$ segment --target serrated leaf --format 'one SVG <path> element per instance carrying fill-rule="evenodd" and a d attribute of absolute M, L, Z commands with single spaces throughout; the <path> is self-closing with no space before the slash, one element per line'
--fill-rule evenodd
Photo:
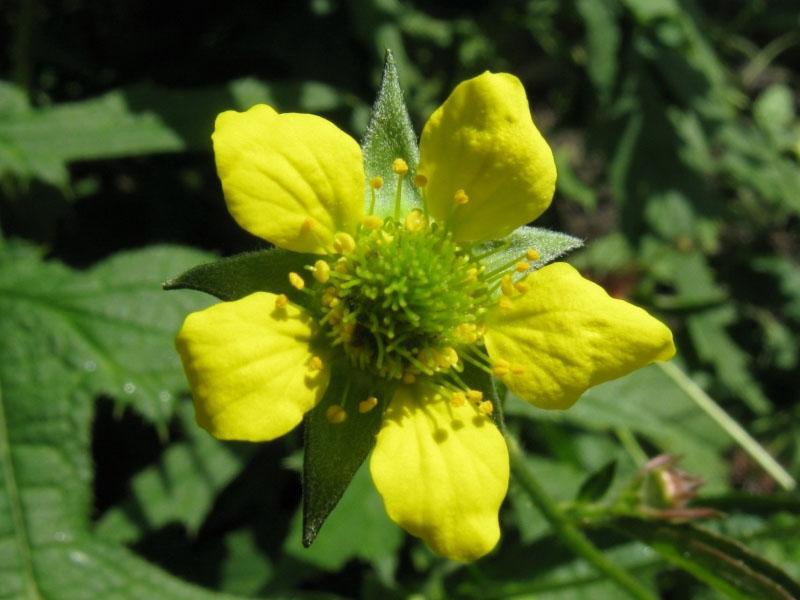
<path fill-rule="evenodd" d="M 174 336 L 184 316 L 201 306 L 199 299 L 185 293 L 171 295 L 161 292 L 160 284 L 168 275 L 206 259 L 209 255 L 195 250 L 165 246 L 120 253 L 81 274 L 57 262 L 42 262 L 33 255 L 0 263 L 0 314 L 22 326 L 45 328 L 52 333 L 55 346 L 42 349 L 56 351 L 73 369 L 71 377 L 79 381 L 84 389 L 94 394 L 109 394 L 163 427 L 173 412 L 176 390 L 184 389 L 185 382 L 173 344 Z"/>
<path fill-rule="evenodd" d="M 614 458 L 588 477 L 582 484 L 576 496 L 576 500 L 582 502 L 596 502 L 602 499 L 604 495 L 608 492 L 615 478 L 617 467 L 617 462 Z"/>
<path fill-rule="evenodd" d="M 127 550 L 96 538 L 90 533 L 91 482 L 90 429 L 93 397 L 125 369 L 134 377 L 155 363 L 135 359 L 129 346 L 140 345 L 140 353 L 160 362 L 160 381 L 177 379 L 181 371 L 156 346 L 171 347 L 171 330 L 178 325 L 174 312 L 187 308 L 185 299 L 176 297 L 165 302 L 148 291 L 157 284 L 144 275 L 144 266 L 154 271 L 154 278 L 160 278 L 160 269 L 177 269 L 181 263 L 199 258 L 198 254 L 173 247 L 121 254 L 82 274 L 55 263 L 38 263 L 31 257 L 0 264 L 0 357 L 0 528 L 0 598 L 57 598 L 61 600 L 100 598 L 210 599 L 222 597 L 183 582 L 150 565 Z M 96 370 L 88 373 L 84 367 L 87 356 L 96 361 Z M 121 335 L 111 336 L 102 327 L 107 326 Z M 110 337 L 116 338 L 116 344 L 105 346 Z M 147 322 L 147 335 L 138 331 Z M 112 297 L 117 308 L 108 303 Z"/>
<path fill-rule="evenodd" d="M 196 266 L 164 283 L 162 287 L 166 290 L 190 289 L 204 292 L 225 301 L 237 300 L 257 291 L 267 291 L 277 294 L 284 293 L 297 303 L 303 304 L 307 298 L 289 284 L 288 273 L 293 271 L 306 276 L 305 265 L 313 265 L 317 257 L 313 255 L 292 252 L 277 248 L 244 253 Z"/>
<path fill-rule="evenodd" d="M 800 597 L 800 585 L 779 568 L 749 550 L 736 540 L 711 532 L 690 524 L 673 524 L 634 518 L 624 518 L 614 522 L 613 526 L 634 538 L 648 544 L 665 559 L 687 571 L 716 590 L 735 600 L 792 600 Z"/>
<path fill-rule="evenodd" d="M 477 255 L 492 252 L 482 260 L 488 272 L 508 264 L 513 264 L 513 260 L 525 260 L 525 256 L 528 249 L 535 249 L 540 255 L 539 259 L 531 262 L 531 270 L 536 270 L 571 251 L 583 246 L 583 241 L 578 238 L 562 233 L 542 228 L 523 226 L 513 232 L 505 238 L 484 243 L 476 246 L 475 251 Z"/>
<path fill-rule="evenodd" d="M 366 178 L 365 191 L 365 202 L 368 210 L 371 200 L 371 189 L 368 184 L 372 178 L 378 176 L 383 177 L 384 185 L 374 193 L 376 197 L 375 213 L 383 217 L 393 215 L 395 211 L 395 196 L 397 177 L 392 170 L 392 163 L 397 158 L 402 158 L 408 164 L 409 170 L 402 187 L 401 204 L 401 214 L 422 205 L 417 189 L 412 183 L 419 159 L 417 140 L 408 112 L 400 85 L 398 72 L 391 51 L 387 50 L 383 74 L 377 98 L 374 105 L 362 146 Z"/>
<path fill-rule="evenodd" d="M 348 364 L 333 364 L 330 382 L 322 401 L 305 416 L 305 447 L 303 469 L 303 545 L 310 546 L 318 535 L 321 527 L 341 498 L 354 475 L 374 445 L 376 434 L 380 426 L 383 411 L 391 399 L 392 389 L 385 381 L 352 369 Z M 330 406 L 342 404 L 348 413 L 345 422 L 334 424 L 328 421 L 326 412 Z M 378 397 L 378 406 L 363 415 L 358 410 L 358 403 L 372 396 Z"/>
<path fill-rule="evenodd" d="M 403 531 L 391 522 L 386 514 L 380 497 L 374 487 L 366 464 L 362 464 L 352 479 L 341 499 L 327 519 L 324 532 L 319 536 L 311 547 L 304 548 L 301 542 L 302 516 L 299 511 L 293 520 L 284 545 L 284 551 L 299 561 L 327 571 L 339 571 L 346 563 L 355 558 L 371 562 L 374 566 L 381 566 L 388 562 L 394 565 L 396 552 L 404 539 Z"/>

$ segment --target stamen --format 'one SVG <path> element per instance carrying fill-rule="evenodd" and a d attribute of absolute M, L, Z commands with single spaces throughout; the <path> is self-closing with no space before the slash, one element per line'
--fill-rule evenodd
<path fill-rule="evenodd" d="M 514 362 L 511 366 L 511 372 L 515 375 L 522 375 L 525 373 L 525 369 L 522 365 L 515 363 Z"/>
<path fill-rule="evenodd" d="M 405 222 L 405 229 L 412 232 L 418 232 L 423 230 L 426 225 L 426 221 L 422 212 L 418 209 L 414 209 L 406 215 Z"/>
<path fill-rule="evenodd" d="M 488 416 L 492 414 L 494 409 L 493 404 L 491 401 L 486 400 L 481 402 L 478 406 L 478 411 L 482 414 Z"/>
<path fill-rule="evenodd" d="M 330 265 L 325 261 L 320 259 L 315 262 L 312 272 L 315 279 L 317 282 L 325 284 L 330 278 Z"/>
<path fill-rule="evenodd" d="M 322 370 L 323 366 L 323 362 L 320 357 L 315 355 L 310 358 L 309 363 L 309 368 L 314 371 L 318 371 Z"/>
<path fill-rule="evenodd" d="M 280 294 L 275 297 L 275 309 L 283 309 L 287 306 L 289 301 L 287 296 L 284 294 Z"/>
<path fill-rule="evenodd" d="M 521 273 L 526 271 L 530 268 L 530 264 L 529 263 L 524 261 L 521 261 L 516 263 L 515 268 L 516 271 Z"/>
<path fill-rule="evenodd" d="M 417 173 L 415 176 L 413 181 L 418 188 L 424 188 L 427 184 L 428 180 L 426 176 L 425 175 L 421 173 Z"/>
<path fill-rule="evenodd" d="M 509 362 L 503 359 L 500 359 L 494 362 L 492 369 L 493 374 L 498 377 L 502 377 L 508 374 L 510 370 Z"/>
<path fill-rule="evenodd" d="M 455 194 L 453 200 L 456 205 L 463 205 L 469 202 L 469 197 L 463 189 L 458 189 Z"/>
<path fill-rule="evenodd" d="M 408 171 L 408 164 L 401 158 L 396 158 L 392 164 L 392 169 L 394 173 L 398 175 L 397 187 L 395 194 L 395 204 L 394 219 L 399 222 L 400 218 L 400 210 L 402 194 L 402 186 L 404 177 Z"/>
<path fill-rule="evenodd" d="M 401 158 L 395 158 L 392 164 L 392 169 L 394 173 L 398 175 L 403 176 L 409 171 L 408 166 L 405 160 Z"/>
<path fill-rule="evenodd" d="M 364 227 L 370 230 L 377 230 L 381 228 L 383 224 L 383 221 L 379 216 L 370 214 L 363 219 L 362 223 Z"/>
<path fill-rule="evenodd" d="M 530 287 L 527 283 L 523 282 L 519 282 L 515 284 L 514 285 L 515 289 L 520 293 L 523 294 L 527 292 L 530 288 Z"/>
<path fill-rule="evenodd" d="M 508 297 L 512 297 L 516 293 L 516 289 L 512 281 L 511 275 L 507 274 L 502 277 L 500 284 L 501 289 L 503 294 Z"/>
<path fill-rule="evenodd" d="M 477 281 L 479 271 L 477 267 L 470 267 L 467 271 L 467 275 L 463 283 L 473 283 Z"/>
<path fill-rule="evenodd" d="M 403 374 L 402 379 L 403 383 L 408 384 L 413 384 L 416 380 L 416 375 L 413 373 L 407 371 Z"/>
<path fill-rule="evenodd" d="M 464 406 L 466 403 L 466 398 L 464 393 L 460 391 L 452 393 L 450 400 L 450 405 L 456 408 Z"/>
<path fill-rule="evenodd" d="M 375 408 L 378 403 L 378 399 L 374 396 L 370 396 L 370 397 L 360 402 L 358 406 L 359 413 L 363 414 L 368 412 Z"/>
<path fill-rule="evenodd" d="M 532 248 L 527 250 L 526 256 L 529 261 L 533 262 L 538 261 L 541 257 L 540 253 L 535 249 Z"/>
<path fill-rule="evenodd" d="M 294 272 L 290 272 L 288 275 L 289 283 L 295 288 L 299 290 L 303 290 L 305 288 L 305 284 L 304 280 L 298 273 Z"/>
<path fill-rule="evenodd" d="M 347 413 L 343 407 L 339 405 L 331 405 L 326 411 L 326 417 L 329 422 L 333 424 L 340 424 L 345 421 L 347 417 Z"/>
<path fill-rule="evenodd" d="M 471 389 L 467 391 L 467 396 L 471 402 L 480 403 L 483 399 L 483 393 L 479 390 Z"/>
<path fill-rule="evenodd" d="M 382 177 L 380 176 L 374 176 L 370 181 L 370 185 L 371 189 L 376 190 L 380 189 L 383 185 L 384 182 Z"/>
<path fill-rule="evenodd" d="M 333 246 L 336 252 L 340 254 L 350 254 L 355 248 L 356 244 L 354 238 L 349 233 L 343 232 L 337 232 L 334 236 Z"/>

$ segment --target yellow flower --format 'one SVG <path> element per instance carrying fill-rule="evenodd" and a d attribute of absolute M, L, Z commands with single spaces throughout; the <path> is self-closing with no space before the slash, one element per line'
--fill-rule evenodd
<path fill-rule="evenodd" d="M 643 310 L 611 297 L 564 262 L 529 271 L 530 261 L 539 260 L 539 250 L 531 247 L 502 268 L 487 270 L 477 250 L 480 242 L 499 239 L 542 214 L 552 199 L 556 173 L 551 150 L 534 125 L 522 84 L 512 75 L 486 73 L 460 84 L 426 124 L 421 137 L 420 160 L 413 180 L 424 202 L 408 214 L 383 218 L 365 212 L 364 193 L 388 185 L 402 186 L 410 167 L 402 160 L 393 162 L 396 181 L 366 181 L 360 148 L 354 140 L 325 119 L 305 114 L 281 114 L 262 104 L 242 113 L 227 111 L 218 117 L 213 138 L 217 167 L 230 213 L 244 229 L 284 249 L 320 255 L 308 265 L 309 276 L 289 274 L 293 286 L 309 300 L 302 309 L 283 296 L 260 292 L 188 315 L 176 341 L 193 394 L 198 423 L 220 439 L 268 441 L 290 432 L 320 400 L 328 384 L 333 360 L 343 360 L 394 390 L 388 398 L 374 394 L 329 407 L 326 413 L 331 428 L 381 409 L 384 417 L 370 461 L 370 472 L 391 519 L 443 556 L 470 561 L 490 551 L 499 540 L 498 510 L 508 488 L 509 466 L 506 444 L 492 417 L 494 405 L 480 391 L 468 388 L 460 376 L 466 364 L 499 377 L 515 395 L 542 408 L 567 409 L 587 388 L 675 354 L 670 330 Z"/>

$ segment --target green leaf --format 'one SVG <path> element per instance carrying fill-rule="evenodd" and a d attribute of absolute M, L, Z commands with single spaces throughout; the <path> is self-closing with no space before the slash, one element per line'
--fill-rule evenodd
<path fill-rule="evenodd" d="M 370 205 L 372 192 L 369 183 L 372 178 L 378 176 L 383 177 L 384 185 L 374 193 L 376 197 L 375 213 L 381 216 L 389 216 L 394 214 L 397 176 L 392 170 L 392 163 L 397 158 L 402 158 L 408 164 L 409 170 L 402 185 L 401 206 L 401 214 L 421 205 L 419 194 L 413 180 L 419 158 L 416 135 L 411 122 L 400 85 L 398 72 L 391 51 L 387 50 L 382 80 L 362 146 L 366 178 L 365 199 L 367 210 Z"/>
<path fill-rule="evenodd" d="M 180 313 L 190 305 L 180 296 L 165 301 L 151 292 L 162 273 L 199 258 L 198 253 L 174 248 L 161 248 L 117 255 L 83 274 L 54 263 L 38 263 L 31 257 L 0 263 L 0 357 L 0 497 L 0 598 L 79 600 L 90 598 L 158 598 L 168 600 L 226 598 L 178 580 L 123 549 L 92 536 L 90 529 L 92 468 L 89 437 L 94 394 L 111 391 L 130 397 L 110 382 L 156 375 L 160 385 L 180 379 L 180 369 L 171 358 L 171 337 Z M 84 368 L 88 360 L 96 361 L 92 371 Z M 131 353 L 131 346 L 139 346 L 139 353 Z"/>
<path fill-rule="evenodd" d="M 164 283 L 162 289 L 169 290 L 190 289 L 204 292 L 225 301 L 237 300 L 258 291 L 267 291 L 277 294 L 284 293 L 297 303 L 303 304 L 306 297 L 290 285 L 288 278 L 289 271 L 307 276 L 306 265 L 313 265 L 317 257 L 313 255 L 297 253 L 276 248 L 272 249 L 244 253 L 196 266 Z"/>
<path fill-rule="evenodd" d="M 516 398 L 509 398 L 505 405 L 507 414 L 523 414 L 537 419 L 576 424 L 590 430 L 607 431 L 622 427 L 647 436 L 661 452 L 677 454 L 684 456 L 682 465 L 688 472 L 700 474 L 705 478 L 710 491 L 725 489 L 726 464 L 720 454 L 732 441 L 716 422 L 705 414 L 686 393 L 656 365 L 636 371 L 623 378 L 600 385 L 588 390 L 576 404 L 567 411 L 544 411 Z"/>
<path fill-rule="evenodd" d="M 590 475 L 582 484 L 576 496 L 576 500 L 582 502 L 597 502 L 607 493 L 613 482 L 617 471 L 617 463 L 616 459 L 612 459 L 598 470 Z"/>
<path fill-rule="evenodd" d="M 282 109 L 316 112 L 345 108 L 360 109 L 358 100 L 322 83 L 314 82 L 286 83 L 268 83 L 252 79 L 240 79 L 221 86 L 184 90 L 145 86 L 113 91 L 95 98 L 34 109 L 24 99 L 24 94 L 7 84 L 0 86 L 0 175 L 9 172 L 25 177 L 35 177 L 61 188 L 69 183 L 68 164 L 77 161 L 211 149 L 210 137 L 216 115 L 222 111 L 234 109 L 244 110 L 257 103 L 267 103 Z"/>
<path fill-rule="evenodd" d="M 343 363 L 337 363 L 332 366 L 331 380 L 324 396 L 318 405 L 305 416 L 305 448 L 303 470 L 303 545 L 307 547 L 313 543 L 326 519 L 339 501 L 356 472 L 374 445 L 375 436 L 380 426 L 383 411 L 392 397 L 392 387 L 387 385 L 385 381 L 361 372 Z M 328 408 L 338 404 L 342 405 L 348 414 L 345 422 L 334 424 L 328 421 L 326 414 Z M 378 406 L 363 415 L 358 409 L 358 403 L 372 396 L 378 397 Z"/>
<path fill-rule="evenodd" d="M 219 442 L 195 424 L 193 406 L 185 401 L 178 410 L 181 429 L 186 440 L 171 444 L 164 452 L 157 463 L 146 468 L 135 475 L 130 483 L 131 495 L 123 502 L 108 510 L 97 522 L 95 533 L 107 540 L 125 544 L 135 542 L 147 533 L 157 530 L 171 523 L 182 523 L 190 535 L 195 535 L 212 507 L 218 493 L 237 475 L 255 447 L 251 445 L 237 445 Z"/>
<path fill-rule="evenodd" d="M 298 512 L 293 520 L 284 545 L 284 552 L 302 562 L 327 571 L 339 571 L 346 563 L 355 558 L 367 561 L 379 568 L 386 568 L 393 572 L 396 561 L 395 554 L 404 540 L 404 533 L 388 519 L 380 497 L 374 487 L 367 467 L 364 463 L 357 471 L 340 501 L 326 520 L 324 533 L 318 537 L 311 547 L 305 548 L 301 542 L 303 516 Z"/>
<path fill-rule="evenodd" d="M 84 273 L 76 272 L 57 262 L 42 262 L 33 254 L 0 262 L 0 315 L 20 325 L 44 328 L 53 334 L 56 346 L 42 351 L 55 350 L 73 368 L 70 377 L 91 393 L 106 393 L 163 427 L 173 412 L 176 391 L 185 389 L 185 382 L 173 344 L 174 336 L 187 313 L 202 306 L 190 293 L 164 294 L 159 287 L 166 276 L 207 258 L 208 254 L 182 248 L 162 246 L 117 254 Z"/>
<path fill-rule="evenodd" d="M 613 526 L 630 536 L 649 545 L 668 561 L 691 573 L 697 578 L 728 597 L 739 600 L 790 600 L 800 597 L 800 585 L 779 568 L 749 550 L 734 539 L 710 532 L 690 524 L 673 524 L 634 518 L 623 518 L 614 522 Z"/>
<path fill-rule="evenodd" d="M 603 0 L 578 0 L 575 5 L 576 10 L 584 22 L 586 31 L 586 65 L 589 76 L 599 95 L 601 102 L 608 100 L 615 80 L 619 61 L 617 56 L 621 42 L 621 35 L 616 7 L 616 3 Z"/>
<path fill-rule="evenodd" d="M 531 262 L 531 269 L 536 270 L 571 251 L 582 246 L 584 241 L 566 234 L 537 227 L 522 226 L 501 240 L 495 240 L 478 245 L 474 251 L 478 255 L 490 252 L 482 261 L 488 271 L 500 268 L 505 264 L 513 265 L 515 260 L 525 260 L 525 256 L 528 249 L 534 249 L 541 255 L 538 260 Z"/>

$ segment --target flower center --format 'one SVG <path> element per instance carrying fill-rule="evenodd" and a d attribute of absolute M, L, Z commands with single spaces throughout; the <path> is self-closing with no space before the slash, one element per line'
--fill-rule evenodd
<path fill-rule="evenodd" d="M 459 363 L 455 347 L 477 339 L 481 318 L 490 300 L 488 287 L 479 276 L 479 265 L 437 223 L 429 227 L 419 211 L 411 211 L 402 223 L 392 220 L 366 222 L 352 242 L 341 244 L 342 254 L 326 268 L 318 264 L 314 270 L 328 273 L 318 295 L 320 320 L 332 345 L 341 347 L 352 364 L 388 379 L 401 379 L 410 384 L 419 374 L 430 375 L 449 369 Z"/>

